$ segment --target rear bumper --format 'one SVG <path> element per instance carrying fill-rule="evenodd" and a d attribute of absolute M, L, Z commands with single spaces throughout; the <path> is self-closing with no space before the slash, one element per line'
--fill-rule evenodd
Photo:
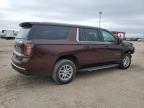
<path fill-rule="evenodd" d="M 20 73 L 24 75 L 31 76 L 47 76 L 51 75 L 49 71 L 48 73 L 48 70 L 32 70 L 21 67 L 16 64 L 12 61 L 11 60 L 11 65 L 13 69 Z"/>
<path fill-rule="evenodd" d="M 22 74 L 27 75 L 32 75 L 32 73 L 24 68 L 17 65 L 12 61 L 11 60 L 11 65 L 13 69 Z"/>
<path fill-rule="evenodd" d="M 49 69 L 50 68 L 46 68 L 39 66 L 39 65 L 36 60 L 36 62 L 35 62 L 33 57 L 25 56 L 19 53 L 15 52 L 14 52 L 12 57 L 11 60 L 11 64 L 14 70 L 15 70 L 22 74 L 27 75 L 32 75 L 45 76 L 50 74 Z"/>
<path fill-rule="evenodd" d="M 18 66 L 12 62 L 11 61 L 11 65 L 16 68 L 20 70 L 25 71 L 26 69 L 19 66 Z"/>

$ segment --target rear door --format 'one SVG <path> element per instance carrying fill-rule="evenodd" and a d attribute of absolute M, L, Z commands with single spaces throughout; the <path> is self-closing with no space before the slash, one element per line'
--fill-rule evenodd
<path fill-rule="evenodd" d="M 116 39 L 112 34 L 111 32 L 104 30 L 100 30 L 101 38 L 101 39 L 105 45 L 105 46 L 104 61 L 108 62 L 115 61 L 119 61 L 121 57 L 122 51 L 122 47 L 120 43 L 119 45 Z"/>
<path fill-rule="evenodd" d="M 101 44 L 98 31 L 97 29 L 89 28 L 80 28 L 79 33 L 80 31 L 79 35 L 79 39 L 78 40 L 80 44 L 81 45 L 83 50 L 81 52 L 79 56 L 81 64 L 88 65 L 92 64 L 99 63 L 103 62 L 103 52 L 104 54 L 103 49 L 104 45 L 102 44 Z"/>

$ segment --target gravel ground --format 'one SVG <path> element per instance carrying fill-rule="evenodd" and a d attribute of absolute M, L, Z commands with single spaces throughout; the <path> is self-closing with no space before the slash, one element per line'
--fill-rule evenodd
<path fill-rule="evenodd" d="M 144 108 L 144 46 L 144 42 L 135 42 L 136 52 L 133 56 L 132 63 L 131 67 L 126 70 L 121 70 L 116 68 L 112 69 L 107 69 L 89 73 L 87 72 L 78 74 L 74 81 L 69 84 L 65 85 L 56 85 L 50 78 L 40 77 L 29 77 L 21 75 L 11 68 L 10 60 L 12 53 L 14 40 L 8 40 L 0 39 L 0 108 Z"/>

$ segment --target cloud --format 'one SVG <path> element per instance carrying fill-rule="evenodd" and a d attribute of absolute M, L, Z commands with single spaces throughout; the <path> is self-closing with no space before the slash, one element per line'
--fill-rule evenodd
<path fill-rule="evenodd" d="M 11 24 L 12 25 L 18 25 L 18 23 L 25 21 L 50 21 L 63 22 L 80 24 L 87 25 L 98 26 L 99 16 L 98 12 L 102 10 L 102 27 L 110 30 L 123 31 L 127 32 L 127 34 L 135 35 L 138 34 L 142 35 L 144 32 L 144 14 L 143 9 L 144 11 L 144 5 L 143 7 L 144 1 L 142 0 L 132 0 L 134 1 L 128 0 L 111 0 L 107 1 L 103 0 L 99 1 L 93 0 L 74 0 L 70 1 L 66 0 L 23 0 L 25 1 L 17 0 L 1 0 L 6 2 L 0 5 L 0 24 L 7 25 Z"/>

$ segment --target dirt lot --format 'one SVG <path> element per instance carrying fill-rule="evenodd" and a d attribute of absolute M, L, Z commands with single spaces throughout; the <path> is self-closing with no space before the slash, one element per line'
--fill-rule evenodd
<path fill-rule="evenodd" d="M 73 82 L 67 85 L 57 85 L 49 78 L 29 77 L 21 75 L 12 69 L 10 65 L 10 58 L 12 53 L 14 40 L 6 40 L 0 39 L 0 108 L 144 108 L 144 43 L 140 42 L 134 43 L 136 48 L 136 52 L 133 56 L 132 65 L 128 70 L 121 70 L 116 68 L 112 69 L 108 69 L 95 72 L 87 73 L 89 72 L 83 73 L 79 73 L 76 78 Z"/>

